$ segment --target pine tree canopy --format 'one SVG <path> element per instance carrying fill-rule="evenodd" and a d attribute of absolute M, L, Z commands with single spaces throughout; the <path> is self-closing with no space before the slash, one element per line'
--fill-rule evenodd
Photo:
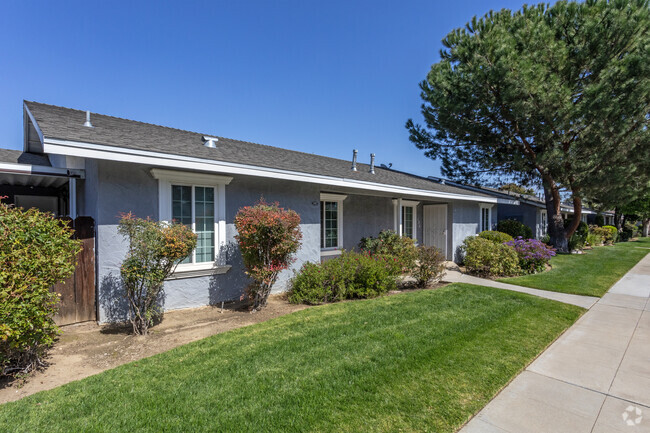
<path fill-rule="evenodd" d="M 451 31 L 444 40 L 439 62 L 433 65 L 426 79 L 420 84 L 424 126 L 408 121 L 410 140 L 429 157 L 442 160 L 442 176 L 477 184 L 489 178 L 540 179 L 546 188 L 553 186 L 571 191 L 574 196 L 586 196 L 610 203 L 608 196 L 630 195 L 625 200 L 632 200 L 648 191 L 650 176 L 650 10 L 648 0 L 616 1 L 588 0 L 583 3 L 561 1 L 551 6 L 543 5 L 524 7 L 518 11 L 503 10 L 489 13 L 480 19 L 475 17 L 464 28 Z"/>

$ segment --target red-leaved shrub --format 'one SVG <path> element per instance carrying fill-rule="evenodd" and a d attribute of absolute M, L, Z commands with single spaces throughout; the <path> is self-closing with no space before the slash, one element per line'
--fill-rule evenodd
<path fill-rule="evenodd" d="M 236 236 L 240 249 L 247 274 L 253 281 L 247 289 L 247 294 L 252 303 L 251 310 L 256 311 L 265 306 L 272 287 L 280 272 L 288 268 L 293 261 L 293 256 L 300 246 L 302 235 L 300 228 L 300 217 L 295 211 L 281 208 L 278 203 L 270 204 L 261 199 L 257 204 L 240 209 L 235 218 L 235 226 L 238 232 Z"/>

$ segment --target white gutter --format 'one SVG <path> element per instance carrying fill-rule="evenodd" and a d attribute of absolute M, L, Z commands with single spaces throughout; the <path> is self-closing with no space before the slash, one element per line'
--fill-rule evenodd
<path fill-rule="evenodd" d="M 484 197 L 427 190 L 404 187 L 337 177 L 327 176 L 234 163 L 139 150 L 82 142 L 63 140 L 44 137 L 44 153 L 83 157 L 104 160 L 125 162 L 172 168 L 254 176 L 350 188 L 424 197 L 471 201 L 489 203 L 497 203 L 497 199 L 493 197 Z"/>
<path fill-rule="evenodd" d="M 0 173 L 4 173 L 22 175 L 34 175 L 38 176 L 61 177 L 80 178 L 84 178 L 84 170 L 59 168 L 47 166 L 23 164 L 17 163 L 6 163 L 0 162 Z"/>

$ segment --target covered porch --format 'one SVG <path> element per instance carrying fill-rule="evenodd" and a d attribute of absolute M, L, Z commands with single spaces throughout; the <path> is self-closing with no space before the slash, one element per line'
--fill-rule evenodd
<path fill-rule="evenodd" d="M 439 193 L 437 198 L 433 194 L 422 196 L 406 194 L 400 195 L 354 190 L 330 189 L 320 192 L 320 237 L 321 261 L 337 256 L 344 250 L 356 250 L 362 237 L 376 237 L 382 230 L 391 230 L 401 235 L 414 239 L 417 245 L 434 246 L 440 249 L 448 260 L 457 260 L 460 247 L 466 237 L 478 234 L 481 230 L 491 230 L 497 221 L 496 199 L 491 197 L 473 196 L 455 197 L 450 194 Z"/>

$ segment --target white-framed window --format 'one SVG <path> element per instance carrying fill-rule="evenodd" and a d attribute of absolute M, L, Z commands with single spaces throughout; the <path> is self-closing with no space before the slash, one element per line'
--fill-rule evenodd
<path fill-rule="evenodd" d="M 544 236 L 547 234 L 548 228 L 548 219 L 547 212 L 546 210 L 542 210 L 540 211 L 541 229 L 541 235 Z"/>
<path fill-rule="evenodd" d="M 481 203 L 480 205 L 479 203 L 480 213 L 479 232 L 491 230 L 492 226 L 491 222 L 492 220 L 492 210 L 493 204 L 485 204 Z"/>
<path fill-rule="evenodd" d="M 338 254 L 343 247 L 343 202 L 347 196 L 338 194 L 320 193 L 320 203 L 321 251 L 321 255 Z"/>
<path fill-rule="evenodd" d="M 408 237 L 415 240 L 417 243 L 417 208 L 420 202 L 400 199 L 393 199 L 394 209 L 394 231 L 401 236 Z"/>
<path fill-rule="evenodd" d="M 225 231 L 226 227 L 225 216 L 225 185 L 230 183 L 233 177 L 158 169 L 152 169 L 151 174 L 159 183 L 159 219 L 170 223 L 174 222 L 184 224 L 192 228 L 193 232 L 197 234 L 197 247 L 190 256 L 178 265 L 177 271 L 208 269 L 214 267 L 220 249 L 225 243 Z"/>

